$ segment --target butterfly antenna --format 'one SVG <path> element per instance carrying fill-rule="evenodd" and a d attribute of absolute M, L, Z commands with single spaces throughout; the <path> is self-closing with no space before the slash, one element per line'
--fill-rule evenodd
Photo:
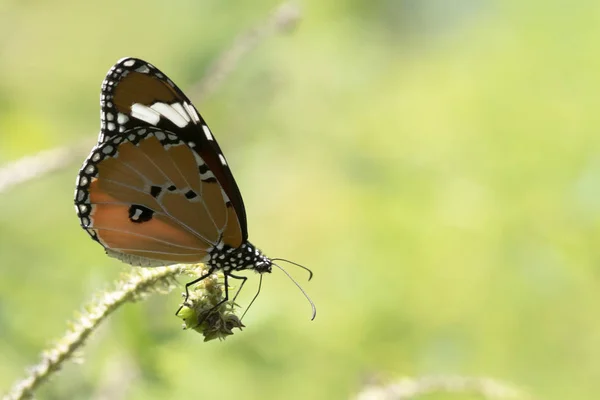
<path fill-rule="evenodd" d="M 270 261 L 284 261 L 291 264 L 299 267 L 305 270 L 309 273 L 309 276 L 308 281 L 310 281 L 311 280 L 313 276 L 313 271 L 308 268 L 300 264 L 290 261 L 286 259 L 279 258 L 275 258 Z M 280 268 L 282 267 L 277 266 Z"/>
<path fill-rule="evenodd" d="M 312 315 L 311 320 L 314 320 L 316 316 L 316 308 L 313 302 L 307 294 L 303 289 L 293 278 L 286 270 L 277 264 L 273 262 L 271 263 L 274 265 L 284 272 L 288 277 L 299 289 L 310 303 L 312 310 Z"/>
<path fill-rule="evenodd" d="M 242 320 L 258 296 L 261 290 L 262 284 L 263 275 L 261 274 L 260 276 L 258 289 L 256 293 L 244 312 L 241 318 L 240 317 L 240 321 Z"/>

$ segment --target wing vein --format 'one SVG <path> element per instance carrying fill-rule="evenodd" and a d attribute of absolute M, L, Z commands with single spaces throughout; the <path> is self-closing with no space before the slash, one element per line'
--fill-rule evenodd
<path fill-rule="evenodd" d="M 207 255 L 207 253 L 181 253 L 169 252 L 150 250 L 133 249 L 125 248 L 112 248 L 111 246 L 111 250 L 112 250 L 120 252 L 126 252 L 126 251 L 143 253 L 172 255 L 185 256 L 203 255 Z"/>
<path fill-rule="evenodd" d="M 202 182 L 199 174 L 198 173 L 198 178 L 200 181 L 200 185 L 201 193 L 199 194 L 200 200 L 212 222 L 216 230 L 220 233 L 219 228 L 210 211 L 210 210 L 207 205 L 203 198 L 202 194 L 203 190 L 203 182 Z M 184 174 L 182 173 L 177 164 L 173 159 L 169 153 L 167 153 L 173 164 L 190 189 L 192 188 L 191 184 L 190 183 L 186 178 Z M 200 166 L 196 165 L 197 169 Z M 194 163 L 196 162 L 194 158 Z M 192 150 L 190 149 L 190 151 L 194 151 Z"/>
<path fill-rule="evenodd" d="M 215 245 L 212 241 L 202 235 L 190 227 L 182 221 L 172 216 L 160 201 L 157 200 L 157 202 L 161 207 L 164 212 L 164 214 L 198 238 L 202 240 L 208 244 Z M 122 182 L 109 179 L 104 180 L 110 182 L 125 187 L 143 194 L 148 195 L 146 192 L 135 187 Z M 147 181 L 149 180 L 129 165 L 127 166 L 131 168 L 143 177 Z M 124 163 L 126 165 L 128 164 Z"/>
<path fill-rule="evenodd" d="M 185 246 L 157 238 L 153 236 L 147 235 L 142 234 L 126 230 L 112 228 L 108 227 L 98 226 L 92 224 L 88 226 L 82 226 L 83 228 L 88 229 L 101 230 L 114 232 L 118 232 L 138 237 L 150 239 L 159 242 L 176 247 L 193 250 L 199 250 L 206 253 L 206 250 L 198 247 L 193 247 Z"/>
<path fill-rule="evenodd" d="M 149 162 L 153 164 L 168 181 L 170 181 L 169 177 L 165 174 L 163 170 L 152 160 L 152 158 L 142 151 L 142 154 L 147 158 Z M 187 184 L 191 188 L 190 184 L 185 177 L 181 172 L 176 164 L 167 152 L 167 155 L 179 173 Z M 206 205 L 202 199 L 202 196 L 200 196 L 202 202 L 204 206 L 216 229 L 219 230 L 215 223 L 211 214 Z M 151 181 L 147 177 L 126 163 L 123 163 L 131 168 L 141 176 L 146 182 Z M 166 213 L 168 211 L 164 207 L 160 201 L 158 202 Z M 187 228 L 193 232 L 196 233 L 194 230 L 186 225 Z M 209 242 L 214 245 L 217 243 Z M 202 181 L 201 183 L 201 191 L 202 189 Z"/>

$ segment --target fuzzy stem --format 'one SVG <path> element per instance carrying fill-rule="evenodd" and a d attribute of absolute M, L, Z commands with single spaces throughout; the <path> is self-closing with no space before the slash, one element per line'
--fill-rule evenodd
<path fill-rule="evenodd" d="M 97 329 L 101 322 L 125 303 L 139 300 L 151 293 L 172 291 L 176 286 L 175 277 L 184 273 L 190 273 L 197 274 L 196 265 L 175 265 L 174 266 L 146 269 L 142 268 L 134 269 L 116 284 L 115 290 L 101 293 L 96 300 L 84 307 L 84 312 L 73 322 L 64 336 L 50 349 L 42 352 L 40 363 L 27 369 L 27 376 L 14 384 L 10 392 L 4 396 L 2 400 L 17 400 L 31 398 L 36 389 L 53 374 L 57 372 L 63 363 L 73 357 L 76 351 L 83 346 L 90 334 Z"/>
<path fill-rule="evenodd" d="M 410 400 L 436 393 L 465 393 L 475 394 L 487 399 L 508 399 L 533 400 L 533 397 L 510 384 L 488 377 L 475 377 L 455 375 L 432 375 L 434 376 L 410 377 L 403 378 L 396 382 L 388 385 L 378 385 L 370 384 L 364 387 L 361 391 L 355 398 L 355 400 Z"/>
<path fill-rule="evenodd" d="M 275 33 L 288 31 L 294 29 L 301 18 L 301 14 L 299 6 L 292 1 L 288 1 L 279 5 L 265 20 L 237 36 L 232 45 L 219 55 L 208 68 L 204 78 L 190 88 L 188 92 L 200 101 L 201 101 L 213 93 L 226 77 L 230 75 L 240 63 L 241 59 L 248 53 L 253 50 L 268 37 Z"/>

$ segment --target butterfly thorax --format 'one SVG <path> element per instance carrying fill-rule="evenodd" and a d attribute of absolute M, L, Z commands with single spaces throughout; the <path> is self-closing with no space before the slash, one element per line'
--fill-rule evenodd
<path fill-rule="evenodd" d="M 271 272 L 272 264 L 271 260 L 266 256 L 262 252 L 249 242 L 245 242 L 239 247 L 235 248 L 224 246 L 220 248 L 215 247 L 210 254 L 210 258 L 207 263 L 209 267 L 216 269 L 222 270 L 226 273 L 233 271 L 238 271 L 252 269 L 259 273 Z"/>

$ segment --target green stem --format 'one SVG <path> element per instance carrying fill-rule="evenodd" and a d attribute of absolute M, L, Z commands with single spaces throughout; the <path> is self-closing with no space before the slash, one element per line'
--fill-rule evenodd
<path fill-rule="evenodd" d="M 71 358 L 74 354 L 85 342 L 92 332 L 96 330 L 103 320 L 125 303 L 139 300 L 149 294 L 157 292 L 168 292 L 175 288 L 174 278 L 183 273 L 195 273 L 195 266 L 174 265 L 174 266 L 145 269 L 141 268 L 132 270 L 124 279 L 118 282 L 114 291 L 102 293 L 97 300 L 84 307 L 85 311 L 71 325 L 66 333 L 52 348 L 42 352 L 40 363 L 27 369 L 27 376 L 14 384 L 10 392 L 4 396 L 2 400 L 17 400 L 31 398 L 35 390 L 52 375 L 58 371 L 63 363 Z"/>

